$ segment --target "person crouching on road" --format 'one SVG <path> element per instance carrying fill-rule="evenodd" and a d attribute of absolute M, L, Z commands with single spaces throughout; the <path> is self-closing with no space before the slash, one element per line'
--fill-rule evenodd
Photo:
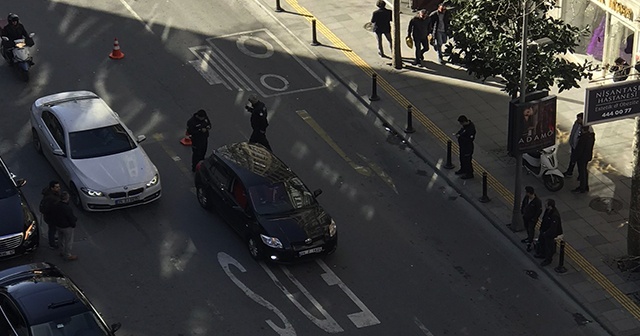
<path fill-rule="evenodd" d="M 209 130 L 211 129 L 211 124 L 205 110 L 200 109 L 187 121 L 187 130 L 192 142 L 192 172 L 195 172 L 196 166 L 199 162 L 205 158 L 208 145 Z"/>
<path fill-rule="evenodd" d="M 60 254 L 64 259 L 69 261 L 76 260 L 78 256 L 71 254 L 74 237 L 74 230 L 76 226 L 77 218 L 74 214 L 72 209 L 69 204 L 70 196 L 68 192 L 64 191 L 61 194 L 61 201 L 53 208 L 53 217 L 60 239 L 62 250 Z"/>
<path fill-rule="evenodd" d="M 474 124 L 464 115 L 460 115 L 457 120 L 462 127 L 458 132 L 454 134 L 458 139 L 459 151 L 460 169 L 454 173 L 461 176 L 462 179 L 469 179 L 473 178 L 472 156 L 474 151 L 474 142 L 476 134 L 476 129 Z"/>

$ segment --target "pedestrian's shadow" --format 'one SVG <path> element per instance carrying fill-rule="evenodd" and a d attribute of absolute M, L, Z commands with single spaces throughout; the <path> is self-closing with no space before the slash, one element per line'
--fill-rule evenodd
<path fill-rule="evenodd" d="M 466 81 L 471 81 L 502 89 L 505 85 L 505 81 L 500 79 L 491 77 L 484 80 L 476 79 L 470 75 L 462 65 L 448 62 L 444 64 L 439 63 L 439 62 L 426 59 L 422 61 L 421 66 L 414 64 L 415 59 L 412 57 L 402 57 L 403 68 L 422 73 L 456 79 Z"/>

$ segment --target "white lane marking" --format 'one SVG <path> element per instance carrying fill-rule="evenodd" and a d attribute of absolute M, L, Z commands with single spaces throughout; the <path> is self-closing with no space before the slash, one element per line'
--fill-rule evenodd
<path fill-rule="evenodd" d="M 233 75 L 235 79 L 245 87 L 246 91 L 252 91 L 251 86 L 255 90 L 257 87 L 244 73 L 240 68 L 225 55 L 223 51 L 210 41 L 208 41 L 213 49 L 215 49 L 215 53 L 220 56 L 221 62 L 223 65 L 231 75 Z M 262 95 L 265 96 L 258 89 L 257 91 Z M 222 61 L 223 58 L 226 63 L 224 63 Z M 230 69 L 233 68 L 234 70 Z"/>
<path fill-rule="evenodd" d="M 274 48 L 272 44 L 265 40 L 259 37 L 255 36 L 240 36 L 236 41 L 236 45 L 239 50 L 246 55 L 256 58 L 265 59 L 273 56 L 274 52 Z M 246 44 L 248 40 L 253 40 L 258 42 L 262 44 L 265 48 L 265 52 L 261 54 L 252 51 L 247 48 Z"/>
<path fill-rule="evenodd" d="M 344 331 L 338 324 L 326 311 L 304 286 L 296 279 L 286 267 L 281 266 L 282 271 L 286 274 L 290 281 L 296 285 L 305 296 L 325 318 L 324 320 L 319 319 L 314 316 L 300 304 L 284 285 L 280 282 L 272 271 L 268 267 L 265 263 L 261 262 L 259 263 L 265 271 L 267 273 L 274 283 L 305 316 L 320 328 L 329 333 L 336 333 Z"/>
<path fill-rule="evenodd" d="M 414 317 L 414 321 L 415 323 L 425 335 L 430 336 L 434 336 L 424 325 L 417 317 Z"/>
<path fill-rule="evenodd" d="M 289 82 L 285 77 L 275 74 L 265 74 L 260 77 L 260 81 L 262 85 L 271 90 L 274 91 L 280 92 L 285 91 L 289 88 Z M 271 85 L 266 83 L 266 78 L 274 78 L 278 80 L 282 83 L 282 87 L 275 87 Z"/>
<path fill-rule="evenodd" d="M 197 57 L 201 60 L 206 61 L 208 65 L 212 65 L 217 71 L 220 74 L 225 78 L 227 82 L 220 79 L 227 88 L 231 90 L 230 84 L 239 91 L 240 87 L 227 73 L 215 60 L 212 56 L 213 50 L 208 46 L 197 46 L 195 47 L 190 47 L 189 50 Z M 202 53 L 202 55 L 199 54 Z"/>
<path fill-rule="evenodd" d="M 338 285 L 341 290 L 361 309 L 361 312 L 353 313 L 348 315 L 349 319 L 359 328 L 380 324 L 380 321 L 375 316 L 364 304 L 331 270 L 321 259 L 315 259 L 318 264 L 326 273 L 322 274 L 322 277 L 329 286 Z"/>
<path fill-rule="evenodd" d="M 144 25 L 146 30 L 151 33 L 155 35 L 150 26 L 141 18 L 125 0 L 120 0 L 120 1 L 123 5 L 138 21 Z"/>
<path fill-rule="evenodd" d="M 233 265 L 242 272 L 246 272 L 246 270 L 237 260 L 223 252 L 219 252 L 217 256 L 219 264 L 220 264 L 227 275 L 234 283 L 238 287 L 250 298 L 257 303 L 270 310 L 276 314 L 281 320 L 284 323 L 285 327 L 281 328 L 276 325 L 269 319 L 265 321 L 272 329 L 282 336 L 296 336 L 296 333 L 292 325 L 280 310 L 268 301 L 254 292 L 241 282 L 230 270 L 229 265 Z"/>

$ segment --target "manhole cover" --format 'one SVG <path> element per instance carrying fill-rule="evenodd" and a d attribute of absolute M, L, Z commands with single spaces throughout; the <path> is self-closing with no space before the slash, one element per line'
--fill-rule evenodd
<path fill-rule="evenodd" d="M 589 205 L 589 207 L 597 211 L 610 213 L 620 211 L 623 207 L 623 203 L 619 200 L 614 198 L 606 197 L 600 197 L 592 200 Z"/>

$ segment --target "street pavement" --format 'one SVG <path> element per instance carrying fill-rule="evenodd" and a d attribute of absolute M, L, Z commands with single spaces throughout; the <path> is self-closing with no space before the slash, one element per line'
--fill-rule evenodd
<path fill-rule="evenodd" d="M 285 12 L 272 12 L 277 19 L 302 41 L 312 42 L 311 20 L 316 18 L 318 46 L 309 46 L 321 64 L 347 85 L 368 108 L 387 124 L 390 130 L 402 136 L 418 155 L 435 168 L 461 196 L 468 200 L 523 253 L 532 256 L 519 241 L 526 236 L 524 232 L 513 232 L 508 226 L 512 217 L 515 160 L 507 155 L 506 147 L 509 98 L 498 79 L 479 81 L 456 65 L 438 63 L 434 49 L 425 54 L 424 68 L 411 65 L 413 52 L 402 41 L 403 69 L 397 70 L 392 67 L 390 58 L 381 58 L 377 52 L 375 35 L 363 28 L 375 7 L 375 1 L 341 0 L 314 1 L 310 0 L 287 0 L 280 3 Z M 554 198 L 562 217 L 566 245 L 565 274 L 554 271 L 559 259 L 557 253 L 553 264 L 538 270 L 549 274 L 566 292 L 584 305 L 611 334 L 618 335 L 640 335 L 640 275 L 631 268 L 633 264 L 620 261 L 626 254 L 626 237 L 631 183 L 632 147 L 635 123 L 632 118 L 594 126 L 596 139 L 594 160 L 590 164 L 590 191 L 584 195 L 570 192 L 578 185 L 576 175 L 566 178 L 564 189 L 554 193 L 548 192 L 537 178 L 523 174 L 523 185 L 532 185 L 541 199 Z M 478 131 L 474 156 L 475 180 L 461 180 L 454 173 L 455 169 L 445 169 L 447 140 L 454 142 L 453 162 L 457 167 L 457 146 L 452 134 L 460 128 L 457 119 L 462 113 L 474 122 Z M 560 169 L 564 172 L 569 158 L 568 135 L 576 114 L 583 111 L 585 87 L 591 84 L 584 80 L 579 88 L 558 94 L 558 137 Z M 404 1 L 401 9 L 400 36 L 404 38 L 407 24 L 413 14 Z M 483 172 L 487 172 L 490 202 L 480 202 Z M 372 76 L 377 73 L 379 101 L 370 101 Z M 416 133 L 407 133 L 407 105 L 413 106 L 413 125 Z M 276 9 L 273 1 L 257 1 L 267 8 Z M 585 321 L 576 315 L 576 323 L 589 323 L 594 321 Z M 385 42 L 386 54 L 392 55 Z M 598 72 L 595 79 L 607 74 Z M 523 195 L 514 195 L 519 201 Z"/>

